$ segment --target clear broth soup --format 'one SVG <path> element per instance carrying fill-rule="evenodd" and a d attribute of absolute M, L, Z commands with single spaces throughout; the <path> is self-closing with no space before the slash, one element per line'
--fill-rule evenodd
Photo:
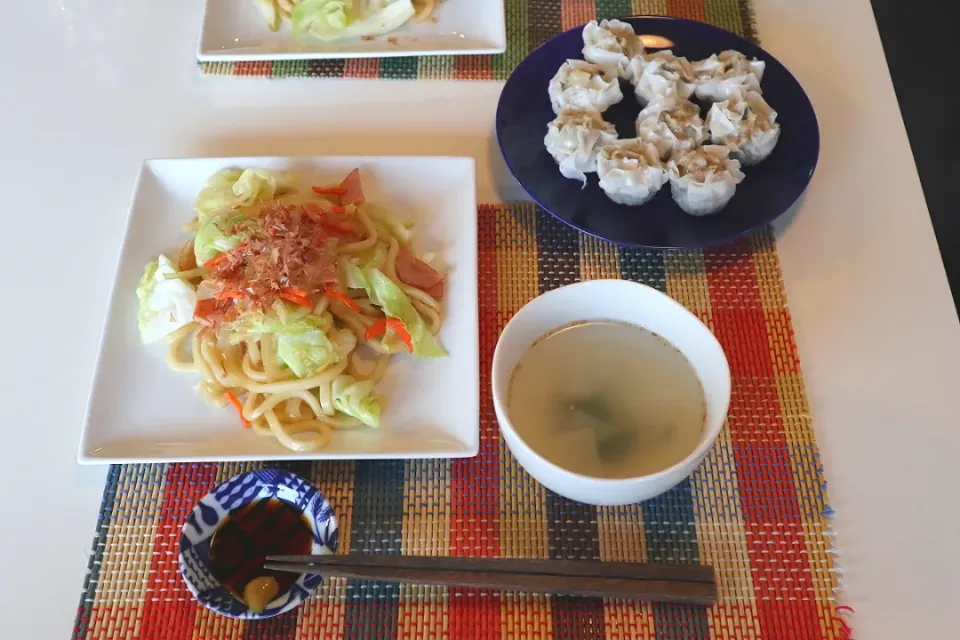
<path fill-rule="evenodd" d="M 638 326 L 608 320 L 573 324 L 542 337 L 525 352 L 512 373 L 507 400 L 508 416 L 521 438 L 540 455 L 563 468 L 586 476 L 615 479 L 641 476 L 664 470 L 688 456 L 700 441 L 705 426 L 706 404 L 702 383 L 692 365 L 682 353 L 658 335 Z"/>

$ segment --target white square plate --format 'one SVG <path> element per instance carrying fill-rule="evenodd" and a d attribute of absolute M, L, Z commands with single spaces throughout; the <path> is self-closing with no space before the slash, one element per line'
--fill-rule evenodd
<path fill-rule="evenodd" d="M 270 31 L 253 0 L 207 0 L 197 54 L 199 61 L 234 61 L 384 57 L 428 55 L 502 54 L 506 48 L 506 35 L 503 0 L 441 0 L 429 20 L 419 23 L 410 22 L 393 32 L 370 39 L 353 38 L 329 43 L 301 43 L 294 39 L 289 23 L 283 23 L 278 32 Z"/>
<path fill-rule="evenodd" d="M 469 457 L 477 454 L 479 445 L 479 367 L 475 171 L 473 158 L 429 157 L 306 157 L 282 158 L 161 159 L 145 161 L 135 189 L 104 331 L 79 452 L 79 461 L 84 464 L 180 461 Z M 137 327 L 138 303 L 135 290 L 145 264 L 162 252 L 175 252 L 187 238 L 180 227 L 193 216 L 193 201 L 209 176 L 225 167 L 256 167 L 293 170 L 300 186 L 335 183 L 359 166 L 367 200 L 387 207 L 401 219 L 416 219 L 416 249 L 436 253 L 449 270 L 443 303 L 445 314 L 440 339 L 450 356 L 421 362 L 405 355 L 392 358 L 385 377 L 378 386 L 385 405 L 381 429 L 361 428 L 336 432 L 328 448 L 300 454 L 242 427 L 235 412 L 206 405 L 194 391 L 195 377 L 170 370 L 164 362 L 165 342 L 142 346 Z"/>

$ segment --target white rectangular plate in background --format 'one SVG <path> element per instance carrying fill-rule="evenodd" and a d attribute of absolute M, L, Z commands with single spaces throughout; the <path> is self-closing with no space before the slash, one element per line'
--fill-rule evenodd
<path fill-rule="evenodd" d="M 179 461 L 468 457 L 477 454 L 479 445 L 479 369 L 475 171 L 472 158 L 430 157 L 276 157 L 270 158 L 177 159 L 148 160 L 143 165 L 134 194 L 103 335 L 79 451 L 79 461 L 86 464 Z M 301 188 L 337 183 L 354 168 L 359 168 L 367 201 L 386 208 L 401 220 L 415 218 L 415 249 L 436 254 L 449 271 L 443 298 L 444 320 L 439 339 L 450 355 L 436 360 L 417 360 L 408 355 L 394 356 L 378 389 L 385 403 L 381 429 L 360 428 L 335 432 L 331 444 L 323 450 L 299 453 L 284 448 L 273 438 L 259 436 L 242 426 L 233 408 L 221 409 L 204 404 L 194 389 L 196 376 L 172 372 L 164 362 L 166 342 L 142 346 L 138 335 L 136 287 L 146 263 L 162 252 L 174 255 L 188 238 L 181 227 L 194 216 L 193 202 L 209 176 L 225 167 L 258 167 L 293 171 Z"/>
<path fill-rule="evenodd" d="M 419 23 L 409 22 L 393 32 L 369 39 L 353 38 L 330 42 L 299 42 L 294 39 L 289 23 L 283 23 L 278 32 L 270 31 L 253 0 L 207 0 L 197 53 L 199 61 L 244 61 L 267 60 L 381 57 L 432 55 L 500 54 L 507 48 L 503 0 L 440 0 L 430 19 Z"/>

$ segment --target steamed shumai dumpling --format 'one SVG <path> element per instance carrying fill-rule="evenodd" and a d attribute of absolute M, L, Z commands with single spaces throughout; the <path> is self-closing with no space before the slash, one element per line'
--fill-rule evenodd
<path fill-rule="evenodd" d="M 653 145 L 637 138 L 615 141 L 600 148 L 597 158 L 597 171 L 599 178 L 599 185 L 611 200 L 620 204 L 634 206 L 643 204 L 653 198 L 667 180 L 667 174 L 656 149 Z"/>
<path fill-rule="evenodd" d="M 693 93 L 696 87 L 692 66 L 686 58 L 673 55 L 670 49 L 654 53 L 635 56 L 628 64 L 626 76 L 634 86 L 635 93 L 641 104 L 646 104 L 658 99 L 688 99 Z"/>
<path fill-rule="evenodd" d="M 655 146 L 661 158 L 666 160 L 697 147 L 707 139 L 708 132 L 700 114 L 700 107 L 688 100 L 680 99 L 659 99 L 647 105 L 640 113 L 636 121 L 637 136 Z"/>
<path fill-rule="evenodd" d="M 584 44 L 582 52 L 585 60 L 594 64 L 609 65 L 616 65 L 620 76 L 624 78 L 630 59 L 636 55 L 644 52 L 643 46 L 634 31 L 632 25 L 618 20 L 603 20 L 599 24 L 594 20 L 584 26 L 582 33 Z"/>
<path fill-rule="evenodd" d="M 737 160 L 730 158 L 730 147 L 717 145 L 707 145 L 681 154 L 678 158 L 670 160 L 667 165 L 673 200 L 689 215 L 700 216 L 715 213 L 723 208 L 735 194 L 736 186 L 746 177 L 740 170 L 740 164 Z"/>
<path fill-rule="evenodd" d="M 713 102 L 719 102 L 729 99 L 735 90 L 752 90 L 762 94 L 761 85 L 766 63 L 755 58 L 751 60 L 739 51 L 728 50 L 692 64 L 696 80 L 696 94 L 698 98 Z"/>
<path fill-rule="evenodd" d="M 618 73 L 616 65 L 599 65 L 576 59 L 568 59 L 560 68 L 549 84 L 548 91 L 554 112 L 558 114 L 563 108 L 593 109 L 602 112 L 612 105 L 620 102 L 623 98 L 618 79 Z"/>
<path fill-rule="evenodd" d="M 581 180 L 586 185 L 586 173 L 597 171 L 597 154 L 600 147 L 616 140 L 617 134 L 614 125 L 603 120 L 599 112 L 593 109 L 564 108 L 549 125 L 544 141 L 547 150 L 558 164 L 562 175 L 568 178 Z"/>
<path fill-rule="evenodd" d="M 738 89 L 726 101 L 713 104 L 706 118 L 706 125 L 713 143 L 731 147 L 731 154 L 745 165 L 753 165 L 763 160 L 771 154 L 778 141 L 781 127 L 776 122 L 777 114 L 763 98 L 760 94 L 752 90 L 742 91 Z"/>

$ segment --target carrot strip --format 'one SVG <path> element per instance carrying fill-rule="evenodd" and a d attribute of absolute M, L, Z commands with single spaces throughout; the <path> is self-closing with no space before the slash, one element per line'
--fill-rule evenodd
<path fill-rule="evenodd" d="M 293 287 L 284 287 L 282 290 L 285 292 L 301 297 L 306 298 L 309 296 L 309 293 L 305 290 Z"/>
<path fill-rule="evenodd" d="M 368 340 L 378 337 L 384 334 L 388 328 L 394 332 L 406 346 L 411 353 L 413 350 L 412 337 L 403 324 L 398 318 L 388 318 L 376 321 L 369 327 L 365 333 L 364 338 Z"/>
<path fill-rule="evenodd" d="M 373 323 L 365 332 L 364 337 L 367 341 L 378 337 L 384 334 L 387 328 L 387 324 L 384 318 Z"/>
<path fill-rule="evenodd" d="M 215 299 L 210 298 L 199 299 L 195 307 L 194 314 L 194 318 L 201 321 L 205 320 L 216 311 L 217 307 Z"/>
<path fill-rule="evenodd" d="M 332 285 L 328 285 L 324 291 L 326 295 L 333 299 L 341 302 L 351 310 L 359 313 L 362 312 L 362 308 L 351 298 L 345 293 Z"/>
<path fill-rule="evenodd" d="M 329 211 L 330 213 L 339 214 L 345 214 L 347 209 L 343 206 L 333 206 Z"/>
<path fill-rule="evenodd" d="M 287 290 L 280 290 L 279 297 L 292 303 L 311 309 L 315 306 L 308 298 L 296 294 Z"/>
<path fill-rule="evenodd" d="M 313 186 L 312 188 L 313 192 L 322 195 L 343 195 L 347 192 L 346 188 L 340 187 L 327 187 Z"/>
<path fill-rule="evenodd" d="M 250 427 L 251 422 L 243 416 L 243 406 L 239 399 L 232 393 L 225 390 L 224 395 L 237 411 L 245 427 Z"/>
<path fill-rule="evenodd" d="M 397 335 L 406 346 L 409 351 L 413 352 L 414 349 L 411 336 L 402 322 L 397 318 L 388 318 L 386 321 L 386 325 L 397 334 Z"/>
<path fill-rule="evenodd" d="M 218 265 L 227 259 L 227 253 L 221 253 L 221 254 L 205 262 L 202 266 L 209 270 L 214 269 Z"/>

